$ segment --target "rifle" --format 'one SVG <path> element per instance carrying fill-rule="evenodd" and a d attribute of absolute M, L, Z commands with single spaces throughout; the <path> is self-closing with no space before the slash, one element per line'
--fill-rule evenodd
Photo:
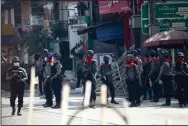
<path fill-rule="evenodd" d="M 28 87 L 27 83 L 23 80 L 19 74 L 23 74 L 23 72 L 18 70 L 12 70 L 13 73 L 17 73 L 20 80 L 21 78 L 22 82 L 27 86 L 25 87 Z"/>

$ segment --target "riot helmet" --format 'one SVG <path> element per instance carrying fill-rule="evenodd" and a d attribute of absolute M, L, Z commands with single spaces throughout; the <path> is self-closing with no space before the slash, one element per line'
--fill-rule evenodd
<path fill-rule="evenodd" d="M 104 56 L 103 59 L 104 63 L 107 64 L 109 63 L 109 57 L 108 56 Z"/>
<path fill-rule="evenodd" d="M 93 58 L 94 54 L 94 51 L 92 50 L 88 50 L 86 54 L 92 56 Z"/>

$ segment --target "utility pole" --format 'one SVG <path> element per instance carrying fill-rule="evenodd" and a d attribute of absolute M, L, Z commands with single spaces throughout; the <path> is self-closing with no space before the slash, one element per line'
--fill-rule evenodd
<path fill-rule="evenodd" d="M 148 9 L 149 13 L 149 36 L 153 36 L 152 35 L 159 32 L 160 30 L 159 26 L 156 24 L 156 11 L 155 0 L 148 0 L 149 10 Z"/>
<path fill-rule="evenodd" d="M 90 14 L 90 25 L 94 24 L 93 23 L 93 9 L 92 2 L 94 1 L 90 0 L 89 2 Z"/>
<path fill-rule="evenodd" d="M 157 0 L 148 0 L 149 10 L 148 9 L 149 13 L 148 11 L 149 15 L 149 36 L 153 36 L 152 35 L 157 33 L 160 32 L 160 27 L 157 25 L 156 20 L 156 10 L 155 1 Z"/>

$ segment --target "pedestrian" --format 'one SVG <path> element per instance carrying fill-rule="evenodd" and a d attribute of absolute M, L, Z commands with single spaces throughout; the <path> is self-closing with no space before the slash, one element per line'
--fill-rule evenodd
<path fill-rule="evenodd" d="M 86 54 L 86 60 L 85 60 L 83 68 L 84 72 L 84 92 L 85 94 L 86 81 L 91 81 L 92 85 L 91 86 L 91 90 L 90 103 L 89 107 L 91 108 L 95 108 L 96 94 L 96 82 L 95 77 L 97 70 L 97 62 L 94 58 L 94 54 L 93 50 L 88 50 Z"/>
<path fill-rule="evenodd" d="M 75 76 L 77 77 L 77 82 L 76 86 L 78 89 L 81 85 L 80 82 L 84 83 L 83 82 L 83 70 L 84 58 L 83 60 L 84 54 L 82 52 L 78 55 L 79 59 L 76 63 L 76 72 Z"/>
<path fill-rule="evenodd" d="M 187 106 L 186 102 L 188 101 L 188 82 L 187 84 L 188 76 L 188 67 L 187 63 L 184 62 L 184 54 L 181 52 L 180 51 L 177 55 L 177 61 L 175 67 L 175 81 L 177 85 L 177 94 L 179 103 L 179 107 Z"/>
<path fill-rule="evenodd" d="M 112 67 L 110 63 L 109 62 L 109 58 L 108 56 L 104 56 L 103 59 L 104 63 L 101 64 L 100 69 L 100 73 L 102 77 L 101 79 L 104 85 L 105 83 L 110 91 L 111 97 L 111 103 L 114 104 L 120 104 L 116 102 L 115 99 L 115 88 L 112 81 L 113 81 L 112 78 Z M 107 93 L 107 98 L 108 96 L 108 91 Z M 108 102 L 108 97 L 107 99 L 107 104 Z"/>
<path fill-rule="evenodd" d="M 127 57 L 125 70 L 126 80 L 127 85 L 129 94 L 129 100 L 131 103 L 130 107 L 134 107 L 139 106 L 141 105 L 140 96 L 141 80 L 141 78 L 139 72 L 138 67 L 134 62 L 133 56 L 132 54 L 128 54 Z"/>
<path fill-rule="evenodd" d="M 51 78 L 50 76 L 51 86 L 55 96 L 56 101 L 56 105 L 55 105 L 51 108 L 60 108 L 61 106 L 61 94 L 62 86 L 61 82 L 62 82 L 61 78 L 61 74 L 62 66 L 59 60 L 60 58 L 60 54 L 56 53 L 55 53 L 52 58 L 53 66 L 52 64 L 51 71 Z"/>
<path fill-rule="evenodd" d="M 14 57 L 12 61 L 13 65 L 7 72 L 6 79 L 8 81 L 10 81 L 11 94 L 10 97 L 10 104 L 12 108 L 12 113 L 10 114 L 15 115 L 16 110 L 15 105 L 15 101 L 18 95 L 18 108 L 17 115 L 19 116 L 23 115 L 21 113 L 21 109 L 23 105 L 23 101 L 24 93 L 25 82 L 28 78 L 27 74 L 24 68 L 20 67 L 19 65 L 20 61 L 19 57 Z"/>
<path fill-rule="evenodd" d="M 171 104 L 171 95 L 173 86 L 172 83 L 171 79 L 172 81 L 171 71 L 171 67 L 168 57 L 169 59 L 169 55 L 168 51 L 165 51 L 163 55 L 163 63 L 161 67 L 160 68 L 160 72 L 155 82 L 156 83 L 158 83 L 159 79 L 161 79 L 163 83 L 164 97 L 165 95 L 166 100 L 165 104 L 161 105 L 164 106 L 170 106 Z"/>
<path fill-rule="evenodd" d="M 160 87 L 159 83 L 155 81 L 157 78 L 159 74 L 160 68 L 160 64 L 159 60 L 157 56 L 157 53 L 153 50 L 151 50 L 151 56 L 150 54 L 151 58 L 151 66 L 150 71 L 148 76 L 149 78 L 149 82 L 152 87 L 153 95 L 153 100 L 150 102 L 159 102 L 160 94 Z"/>
<path fill-rule="evenodd" d="M 52 92 L 51 83 L 50 79 L 51 75 L 52 58 L 53 54 L 49 54 L 47 60 L 47 62 L 44 68 L 43 74 L 44 82 L 44 90 L 45 94 L 46 102 L 47 103 L 43 104 L 43 107 L 52 107 L 53 105 L 53 100 L 52 102 L 53 97 Z"/>

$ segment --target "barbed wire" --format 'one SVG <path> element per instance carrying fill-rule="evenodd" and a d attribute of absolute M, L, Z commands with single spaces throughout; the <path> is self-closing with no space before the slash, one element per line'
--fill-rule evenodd
<path fill-rule="evenodd" d="M 107 108 L 112 110 L 119 115 L 124 122 L 124 123 L 128 125 L 129 124 L 128 119 L 127 117 L 120 112 L 117 108 L 109 106 L 102 104 L 100 104 L 101 107 L 99 108 Z M 74 119 L 74 117 L 82 112 L 90 109 L 88 105 L 87 107 L 83 107 L 83 109 L 76 111 L 73 115 L 75 116 L 70 116 L 72 117 L 68 120 L 67 125 L 70 125 Z"/>

